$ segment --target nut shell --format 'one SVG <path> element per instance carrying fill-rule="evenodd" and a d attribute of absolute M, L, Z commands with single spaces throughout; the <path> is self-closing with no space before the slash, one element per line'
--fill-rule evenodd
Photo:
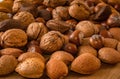
<path fill-rule="evenodd" d="M 10 18 L 8 14 L 3 12 L 0 12 L 0 22 L 6 19 L 9 19 Z"/>

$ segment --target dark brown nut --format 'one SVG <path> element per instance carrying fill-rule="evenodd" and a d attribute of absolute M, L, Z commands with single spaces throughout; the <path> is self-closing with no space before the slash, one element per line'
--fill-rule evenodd
<path fill-rule="evenodd" d="M 94 36 L 90 37 L 89 42 L 91 46 L 97 49 L 99 49 L 103 47 L 104 43 L 104 37 L 103 37 L 100 35 L 92 35 Z"/>
<path fill-rule="evenodd" d="M 96 5 L 98 6 L 95 7 L 95 14 L 96 12 L 94 19 L 94 20 L 101 21 L 106 20 L 112 12 L 110 6 L 104 3 L 100 3 Z"/>
<path fill-rule="evenodd" d="M 107 2 L 112 5 L 119 4 L 120 4 L 120 1 L 118 0 L 108 0 Z"/>
<path fill-rule="evenodd" d="M 118 40 L 110 38 L 104 38 L 104 47 L 108 47 L 116 49 L 118 42 Z"/>
<path fill-rule="evenodd" d="M 71 28 L 71 27 L 72 26 L 67 23 L 63 21 L 57 20 L 49 20 L 46 24 L 47 28 L 48 26 L 48 29 L 52 30 L 59 31 L 62 33 L 66 32 L 67 31 Z"/>
<path fill-rule="evenodd" d="M 84 21 L 81 21 L 77 24 L 75 29 L 78 30 L 80 30 L 82 33 L 83 31 L 84 37 L 89 37 L 93 35 L 94 33 L 95 35 L 95 27 L 94 29 L 95 25 L 95 24 L 90 21 L 86 21 L 88 20 Z"/>
<path fill-rule="evenodd" d="M 89 12 L 88 6 L 87 6 L 82 2 L 81 1 L 76 3 L 73 2 L 77 0 L 74 0 L 71 4 L 71 6 L 69 8 L 69 12 L 70 16 L 71 16 L 76 19 L 79 20 L 83 20 L 88 19 L 88 18 L 90 14 L 90 10 Z"/>
<path fill-rule="evenodd" d="M 42 54 L 42 51 L 41 51 L 39 46 L 35 45 L 30 45 L 32 46 L 29 46 L 27 51 L 30 52 L 36 52 Z"/>
<path fill-rule="evenodd" d="M 53 19 L 58 20 L 66 20 L 70 19 L 70 16 L 68 11 L 68 7 L 59 6 L 57 7 L 54 9 L 53 9 L 52 13 Z"/>
<path fill-rule="evenodd" d="M 78 48 L 79 52 L 78 50 L 78 55 L 84 54 L 85 53 L 89 53 L 97 57 L 97 50 L 92 47 L 88 45 L 84 46 L 81 46 Z"/>
<path fill-rule="evenodd" d="M 17 58 L 18 57 L 23 53 L 23 51 L 19 49 L 15 48 L 7 48 L 0 50 L 1 55 L 12 55 Z"/>
<path fill-rule="evenodd" d="M 39 17 L 35 19 L 36 22 L 40 22 L 45 24 L 46 22 L 43 18 Z"/>
<path fill-rule="evenodd" d="M 2 12 L 11 13 L 12 11 L 13 0 L 1 0 L 0 3 L 0 12 Z"/>
<path fill-rule="evenodd" d="M 40 41 L 41 37 L 48 32 L 48 30 L 44 24 L 42 23 L 36 22 L 31 23 L 28 27 L 27 30 L 28 31 L 26 31 L 29 39 L 31 40 L 35 40 Z"/>
<path fill-rule="evenodd" d="M 117 51 L 120 52 L 120 41 L 117 45 Z"/>
<path fill-rule="evenodd" d="M 45 9 L 40 9 L 42 10 L 38 10 L 38 17 L 42 17 L 43 19 L 47 21 L 51 19 L 52 19 L 52 15 L 50 11 L 49 13 L 49 11 Z"/>
<path fill-rule="evenodd" d="M 68 75 L 68 68 L 66 64 L 62 61 L 53 59 L 52 59 L 48 61 L 46 65 L 46 69 L 47 75 L 50 79 L 60 79 Z"/>
<path fill-rule="evenodd" d="M 17 20 L 11 19 L 7 19 L 5 20 L 0 22 L 0 31 L 5 31 L 11 29 L 15 28 L 13 29 L 17 28 L 15 29 L 20 29 L 25 30 L 25 27 L 21 25 L 21 22 Z"/>
<path fill-rule="evenodd" d="M 45 67 L 45 63 L 43 62 L 42 61 L 40 58 L 29 58 L 27 59 L 22 62 L 18 64 L 15 70 L 17 72 L 24 77 L 29 78 L 40 78 L 43 74 Z"/>
<path fill-rule="evenodd" d="M 11 55 L 3 55 L 2 57 L 1 55 L 0 62 L 0 76 L 6 75 L 10 73 L 14 72 L 15 69 L 18 63 L 17 59 L 13 56 Z"/>
<path fill-rule="evenodd" d="M 119 27 L 120 25 L 120 15 L 116 14 L 117 13 L 112 13 L 109 17 L 107 21 L 107 24 L 111 27 Z"/>
<path fill-rule="evenodd" d="M 5 31 L 1 37 L 1 46 L 5 48 L 8 47 L 14 47 L 12 48 L 17 47 L 22 47 L 26 45 L 27 43 L 27 37 L 26 33 L 22 30 L 18 29 L 12 29 Z"/>
<path fill-rule="evenodd" d="M 74 58 L 70 53 L 63 51 L 57 51 L 55 52 L 51 55 L 50 60 L 53 59 L 63 61 L 65 64 L 69 65 L 74 59 Z"/>
<path fill-rule="evenodd" d="M 26 28 L 27 28 L 29 24 L 35 21 L 35 20 L 32 14 L 26 11 L 22 11 L 17 13 L 13 16 L 13 19 L 21 21 L 21 24 Z"/>
<path fill-rule="evenodd" d="M 48 7 L 52 7 L 55 8 L 55 7 L 64 5 L 66 2 L 66 0 L 44 0 L 43 3 L 45 5 Z"/>
<path fill-rule="evenodd" d="M 118 40 L 119 42 L 120 40 L 120 28 L 116 27 L 117 28 L 113 28 L 109 29 L 109 31 L 113 38 Z"/>
<path fill-rule="evenodd" d="M 80 55 L 74 59 L 74 60 L 71 65 L 71 70 L 78 73 L 83 74 L 90 74 L 95 73 L 99 68 L 100 70 L 101 63 L 99 59 L 93 55 L 89 53 L 85 53 L 81 55 Z M 91 65 L 87 66 L 89 65 L 87 64 L 93 64 Z"/>
<path fill-rule="evenodd" d="M 45 58 L 40 54 L 36 52 L 27 52 L 22 54 L 18 57 L 18 61 L 21 62 L 22 62 L 29 58 L 39 58 L 43 61 L 41 62 L 45 62 Z"/>
<path fill-rule="evenodd" d="M 72 54 L 72 55 L 76 55 L 78 50 L 77 51 L 77 46 L 75 44 L 71 43 L 66 43 L 63 48 L 63 50 Z"/>
<path fill-rule="evenodd" d="M 6 19 L 9 19 L 10 18 L 8 14 L 3 12 L 0 12 L 0 22 Z"/>
<path fill-rule="evenodd" d="M 107 63 L 111 64 L 115 64 L 120 62 L 120 53 L 114 49 L 113 48 L 103 47 L 105 48 L 101 48 L 98 52 L 98 56 L 101 61 Z"/>
<path fill-rule="evenodd" d="M 41 50 L 49 54 L 53 53 L 53 52 L 58 50 L 61 49 L 61 48 L 63 45 L 65 41 L 64 36 L 64 35 L 57 31 L 49 31 L 49 32 L 43 35 L 40 42 L 40 46 Z"/>

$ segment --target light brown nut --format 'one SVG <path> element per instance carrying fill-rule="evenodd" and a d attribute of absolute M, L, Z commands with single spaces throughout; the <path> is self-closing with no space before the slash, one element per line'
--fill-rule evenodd
<path fill-rule="evenodd" d="M 98 56 L 101 61 L 109 64 L 115 64 L 120 62 L 120 53 L 114 49 L 113 48 L 105 47 L 103 48 L 101 48 L 98 52 Z"/>
<path fill-rule="evenodd" d="M 18 57 L 24 52 L 22 50 L 15 48 L 7 48 L 0 50 L 1 54 L 2 55 L 13 55 L 14 57 Z"/>
<path fill-rule="evenodd" d="M 53 52 L 58 50 L 61 49 L 61 48 L 63 45 L 65 41 L 64 36 L 64 35 L 57 31 L 49 31 L 49 32 L 43 35 L 40 42 L 40 46 L 41 50 L 45 52 L 46 53 L 50 54 L 53 53 Z"/>
<path fill-rule="evenodd" d="M 22 11 L 17 13 L 13 16 L 13 20 L 14 19 L 21 21 L 22 25 L 27 28 L 29 24 L 35 21 L 35 20 L 32 14 L 26 11 Z"/>
<path fill-rule="evenodd" d="M 5 31 L 1 37 L 1 46 L 5 48 L 8 47 L 22 47 L 26 45 L 27 43 L 27 37 L 26 33 L 22 30 L 18 29 L 11 29 L 6 31 Z"/>
<path fill-rule="evenodd" d="M 104 38 L 104 47 L 108 47 L 116 49 L 118 42 L 118 40 L 110 38 Z"/>
<path fill-rule="evenodd" d="M 101 64 L 100 60 L 96 57 L 93 55 L 89 53 L 85 53 L 83 54 L 82 54 L 76 58 L 75 59 L 72 63 L 71 66 L 71 70 L 78 73 L 83 74 L 90 74 L 94 73 L 100 68 Z M 91 64 L 92 64 L 92 65 L 91 66 Z"/>
<path fill-rule="evenodd" d="M 45 67 L 45 65 L 40 58 L 29 58 L 27 59 L 22 62 L 18 64 L 15 70 L 17 72 L 24 77 L 29 78 L 40 78 L 43 74 Z"/>
<path fill-rule="evenodd" d="M 49 78 L 54 79 L 59 79 L 65 77 L 63 76 L 67 76 L 68 72 L 68 68 L 66 64 L 62 61 L 53 59 L 52 59 L 48 61 L 46 65 L 46 71 Z"/>
<path fill-rule="evenodd" d="M 74 59 L 74 58 L 70 53 L 63 51 L 57 51 L 55 52 L 51 55 L 50 59 L 53 59 L 62 61 L 66 64 L 69 65 Z"/>
<path fill-rule="evenodd" d="M 28 36 L 29 39 L 31 40 L 35 40 L 40 41 L 41 37 L 48 32 L 48 30 L 44 24 L 42 23 L 36 22 L 32 22 L 34 23 L 31 23 L 28 27 L 26 32 Z"/>
<path fill-rule="evenodd" d="M 84 46 L 81 46 L 78 48 L 79 52 L 78 50 L 78 55 L 84 54 L 85 53 L 89 53 L 97 57 L 97 50 L 92 47 L 88 45 Z"/>
<path fill-rule="evenodd" d="M 3 55 L 2 57 L 1 55 L 0 62 L 0 76 L 6 75 L 12 72 L 14 72 L 15 67 L 16 69 L 17 63 L 18 63 L 16 58 L 14 56 L 10 55 Z M 12 62 L 12 63 L 11 64 L 11 62 Z"/>
<path fill-rule="evenodd" d="M 39 58 L 44 62 L 45 62 L 45 58 L 40 54 L 36 52 L 28 52 L 21 54 L 18 58 L 19 63 L 20 62 L 24 62 L 23 61 L 29 58 Z"/>
<path fill-rule="evenodd" d="M 77 24 L 75 29 L 78 30 L 80 30 L 82 33 L 83 31 L 84 37 L 89 37 L 93 35 L 94 33 L 95 35 L 95 29 L 94 28 L 95 24 L 90 21 L 86 20 L 85 21 L 81 21 Z"/>

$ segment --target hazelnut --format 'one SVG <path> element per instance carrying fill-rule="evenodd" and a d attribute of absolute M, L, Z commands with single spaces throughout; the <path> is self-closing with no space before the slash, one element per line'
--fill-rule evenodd
<path fill-rule="evenodd" d="M 95 72 L 99 69 L 100 69 L 101 63 L 99 59 L 93 55 L 89 53 L 85 53 L 83 54 L 82 54 L 75 58 L 71 65 L 71 70 L 78 73 L 83 74 L 91 74 Z M 91 66 L 91 64 L 92 64 L 92 65 Z"/>
<path fill-rule="evenodd" d="M 15 48 L 7 48 L 0 50 L 1 55 L 12 55 L 17 58 L 18 57 L 23 53 L 23 51 L 19 49 Z"/>
<path fill-rule="evenodd" d="M 74 59 L 74 58 L 70 53 L 63 51 L 57 51 L 55 52 L 51 55 L 50 59 L 53 59 L 62 61 L 66 64 L 68 64 L 66 65 L 70 64 L 70 61 L 71 63 Z"/>
<path fill-rule="evenodd" d="M 9 19 L 10 18 L 8 14 L 3 12 L 0 12 L 0 22 L 6 19 Z"/>
<path fill-rule="evenodd" d="M 120 28 L 116 27 L 117 28 L 110 28 L 109 31 L 113 38 L 118 40 L 119 42 L 120 40 Z"/>
<path fill-rule="evenodd" d="M 55 8 L 55 10 L 54 8 L 52 12 L 53 18 L 53 19 L 58 20 L 66 20 L 70 19 L 70 16 L 68 11 L 68 7 L 59 6 Z"/>
<path fill-rule="evenodd" d="M 111 38 L 104 38 L 104 47 L 108 47 L 116 49 L 115 48 L 117 47 L 118 41 L 118 40 Z"/>
<path fill-rule="evenodd" d="M 66 0 L 44 0 L 43 3 L 45 5 L 48 7 L 52 7 L 55 8 L 55 7 L 64 5 L 66 2 Z"/>
<path fill-rule="evenodd" d="M 99 49 L 103 47 L 104 43 L 104 37 L 103 37 L 100 35 L 92 35 L 94 36 L 90 37 L 89 42 L 91 46 L 97 49 Z"/>
<path fill-rule="evenodd" d="M 63 50 L 72 54 L 72 55 L 76 55 L 78 50 L 77 51 L 77 46 L 75 44 L 71 43 L 66 43 L 63 48 Z"/>
<path fill-rule="evenodd" d="M 48 29 L 46 27 L 43 23 L 34 22 L 32 23 L 28 26 L 27 31 L 26 31 L 29 39 L 31 40 L 35 40 L 39 41 L 43 35 L 47 33 L 48 31 Z"/>
<path fill-rule="evenodd" d="M 43 74 L 45 67 L 45 62 L 44 64 L 40 58 L 29 58 L 27 59 L 22 62 L 18 64 L 15 70 L 15 71 L 24 77 L 29 78 L 40 78 Z"/>
<path fill-rule="evenodd" d="M 13 19 L 21 21 L 22 25 L 26 28 L 27 28 L 29 24 L 35 21 L 35 20 L 32 14 L 26 11 L 22 11 L 17 13 L 13 16 Z"/>
<path fill-rule="evenodd" d="M 78 55 L 84 54 L 85 53 L 89 53 L 97 57 L 97 50 L 92 47 L 88 45 L 84 46 L 81 46 L 78 48 L 79 52 L 78 50 Z"/>
<path fill-rule="evenodd" d="M 14 72 L 15 67 L 16 67 L 18 62 L 17 61 L 17 60 L 14 56 L 10 55 L 3 55 L 2 57 L 1 55 L 0 62 L 0 76 L 6 75 L 10 73 Z M 11 62 L 12 62 L 12 63 L 11 64 Z"/>
<path fill-rule="evenodd" d="M 23 61 L 29 58 L 40 58 L 44 63 L 45 61 L 44 57 L 40 54 L 36 52 L 27 52 L 22 54 L 18 57 L 18 61 L 20 62 L 24 62 Z"/>
<path fill-rule="evenodd" d="M 113 48 L 105 47 L 103 48 L 101 48 L 98 52 L 98 56 L 101 61 L 106 63 L 113 64 L 120 62 L 120 53 L 114 49 Z"/>
<path fill-rule="evenodd" d="M 95 28 L 94 30 L 95 25 L 96 24 L 94 24 L 90 21 L 86 21 L 88 20 L 84 21 L 81 21 L 77 24 L 75 29 L 78 30 L 80 30 L 82 33 L 83 31 L 83 33 L 85 37 L 89 37 L 93 35 L 95 32 Z"/>
<path fill-rule="evenodd" d="M 71 4 L 71 6 L 69 8 L 69 12 L 70 16 L 78 20 L 83 20 L 88 19 L 88 18 L 90 14 L 90 12 L 88 6 L 81 1 L 76 2 L 74 2 L 78 0 L 74 0 Z"/>
<path fill-rule="evenodd" d="M 61 48 L 63 45 L 65 41 L 64 36 L 64 35 L 57 31 L 49 31 L 49 32 L 43 35 L 40 42 L 40 46 L 41 50 L 43 50 L 45 52 L 51 54 L 49 53 L 53 53 L 53 52 L 58 50 L 61 49 Z"/>
<path fill-rule="evenodd" d="M 68 72 L 68 68 L 64 62 L 59 60 L 52 59 L 48 61 L 46 65 L 46 70 L 47 74 L 50 79 L 59 79 L 65 77 L 63 76 L 67 76 Z"/>
<path fill-rule="evenodd" d="M 27 37 L 26 33 L 22 30 L 18 29 L 11 29 L 6 31 L 5 31 L 1 37 L 1 46 L 6 48 L 7 47 L 22 47 L 26 45 L 27 43 Z"/>

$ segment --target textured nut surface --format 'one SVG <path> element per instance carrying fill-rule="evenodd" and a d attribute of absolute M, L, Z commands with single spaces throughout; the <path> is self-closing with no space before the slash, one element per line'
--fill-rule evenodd
<path fill-rule="evenodd" d="M 46 71 L 49 78 L 54 79 L 58 79 L 62 77 L 67 76 L 68 72 L 68 69 L 65 63 L 59 60 L 52 59 L 48 61 L 46 65 Z"/>
<path fill-rule="evenodd" d="M 15 48 L 7 48 L 0 50 L 1 54 L 2 55 L 13 55 L 14 57 L 18 57 L 24 52 L 22 50 Z"/>
<path fill-rule="evenodd" d="M 53 59 L 62 61 L 66 64 L 70 64 L 70 61 L 71 63 L 74 59 L 74 58 L 70 53 L 63 51 L 58 51 L 54 52 L 51 56 L 50 59 Z"/>
<path fill-rule="evenodd" d="M 42 50 L 47 53 L 51 53 L 58 50 L 62 47 L 64 42 L 64 38 L 63 34 L 59 33 L 61 32 L 55 31 L 49 31 L 49 32 L 43 35 L 40 42 L 40 46 L 41 50 Z"/>
<path fill-rule="evenodd" d="M 2 47 L 22 47 L 26 45 L 27 41 L 27 37 L 26 33 L 22 30 L 18 29 L 12 29 L 5 31 L 1 37 L 1 43 Z"/>
<path fill-rule="evenodd" d="M 29 39 L 31 40 L 35 40 L 40 41 L 41 37 L 46 33 L 48 32 L 47 28 L 46 27 L 43 23 L 35 22 L 34 22 L 30 24 L 27 29 L 27 34 Z"/>
<path fill-rule="evenodd" d="M 3 12 L 0 12 L 0 22 L 6 19 L 9 19 L 10 18 L 8 14 Z"/>
<path fill-rule="evenodd" d="M 98 52 L 98 56 L 101 60 L 101 61 L 106 63 L 113 64 L 120 62 L 120 53 L 114 49 L 113 48 L 103 47 L 105 48 L 101 48 Z"/>
<path fill-rule="evenodd" d="M 91 74 L 98 70 L 100 68 L 101 64 L 100 60 L 96 57 L 93 55 L 89 53 L 84 53 L 86 54 L 83 54 L 79 56 L 76 58 L 75 59 L 72 63 L 71 66 L 71 70 L 78 73 L 85 74 Z M 92 65 L 91 66 L 91 64 L 92 64 Z"/>
<path fill-rule="evenodd" d="M 0 61 L 0 75 L 6 75 L 14 71 L 15 67 L 16 67 L 18 62 L 17 63 L 17 59 L 15 59 L 15 57 L 11 55 L 3 55 L 5 56 L 1 56 Z M 11 62 L 12 62 L 12 63 L 11 64 Z"/>
<path fill-rule="evenodd" d="M 18 64 L 15 70 L 17 72 L 24 77 L 31 78 L 40 78 L 43 74 L 45 66 L 45 65 L 40 58 L 29 58 L 27 59 L 22 62 Z"/>

